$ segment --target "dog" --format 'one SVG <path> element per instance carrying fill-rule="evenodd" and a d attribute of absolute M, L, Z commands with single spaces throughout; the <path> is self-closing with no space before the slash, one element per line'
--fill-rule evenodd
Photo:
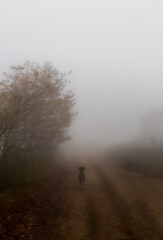
<path fill-rule="evenodd" d="M 80 187 L 83 188 L 85 183 L 85 172 L 83 172 L 87 169 L 84 167 L 79 167 L 79 177 Z"/>

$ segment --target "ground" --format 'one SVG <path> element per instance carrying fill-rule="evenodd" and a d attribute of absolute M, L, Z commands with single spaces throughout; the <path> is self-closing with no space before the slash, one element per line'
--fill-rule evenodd
<path fill-rule="evenodd" d="M 52 177 L 48 182 L 35 190 L 35 191 L 28 195 L 27 200 L 31 199 L 32 203 L 28 202 L 22 206 L 24 210 L 19 207 L 20 211 L 19 216 L 20 221 L 25 218 L 26 230 L 21 231 L 24 227 L 23 222 L 16 225 L 17 230 L 14 234 L 15 238 L 13 236 L 12 229 L 10 235 L 7 228 L 4 239 L 19 239 L 50 240 L 132 240 L 163 240 L 163 181 L 149 178 L 137 173 L 116 168 L 106 163 L 91 159 L 88 161 L 68 161 L 65 165 L 66 170 L 61 178 Z M 87 167 L 86 174 L 86 183 L 83 189 L 79 188 L 78 171 L 78 165 L 83 165 Z M 3 223 L 9 224 L 13 217 L 10 213 L 7 220 L 4 216 L 2 224 L 0 222 L 1 229 L 6 228 Z M 21 214 L 22 210 L 24 213 L 23 217 Z"/>

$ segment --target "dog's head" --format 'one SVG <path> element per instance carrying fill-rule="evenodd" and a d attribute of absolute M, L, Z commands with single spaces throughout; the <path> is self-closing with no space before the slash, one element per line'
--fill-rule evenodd
<path fill-rule="evenodd" d="M 81 166 L 80 168 L 79 166 L 79 171 L 84 172 L 86 169 L 86 167 Z"/>

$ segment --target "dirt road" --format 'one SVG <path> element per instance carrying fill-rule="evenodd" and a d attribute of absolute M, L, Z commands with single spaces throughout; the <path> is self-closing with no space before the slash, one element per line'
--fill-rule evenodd
<path fill-rule="evenodd" d="M 163 240 L 163 182 L 158 180 L 149 179 L 137 173 L 125 171 L 125 170 L 114 168 L 108 165 L 101 163 L 91 161 L 88 163 L 81 162 L 80 164 L 87 166 L 87 174 L 86 185 L 84 189 L 79 189 L 78 178 L 78 173 L 77 169 L 79 163 L 69 163 L 69 178 L 67 182 L 67 186 L 64 190 L 65 201 L 61 208 L 60 215 L 56 221 L 56 227 L 53 233 L 53 239 L 60 240 L 114 240 L 133 240 Z"/>

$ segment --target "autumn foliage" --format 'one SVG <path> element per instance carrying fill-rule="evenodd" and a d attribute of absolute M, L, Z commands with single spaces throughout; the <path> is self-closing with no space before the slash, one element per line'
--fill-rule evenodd
<path fill-rule="evenodd" d="M 7 161 L 8 158 L 15 158 L 19 152 L 19 158 L 21 158 L 25 152 L 40 152 L 47 151 L 49 148 L 54 149 L 61 143 L 69 139 L 67 132 L 69 127 L 70 126 L 75 115 L 73 110 L 74 104 L 74 95 L 72 92 L 67 90 L 68 76 L 70 74 L 63 74 L 57 71 L 50 63 L 46 63 L 42 66 L 30 62 L 26 62 L 24 65 L 11 67 L 11 73 L 4 73 L 4 78 L 0 83 L 0 159 L 0 163 Z"/>

